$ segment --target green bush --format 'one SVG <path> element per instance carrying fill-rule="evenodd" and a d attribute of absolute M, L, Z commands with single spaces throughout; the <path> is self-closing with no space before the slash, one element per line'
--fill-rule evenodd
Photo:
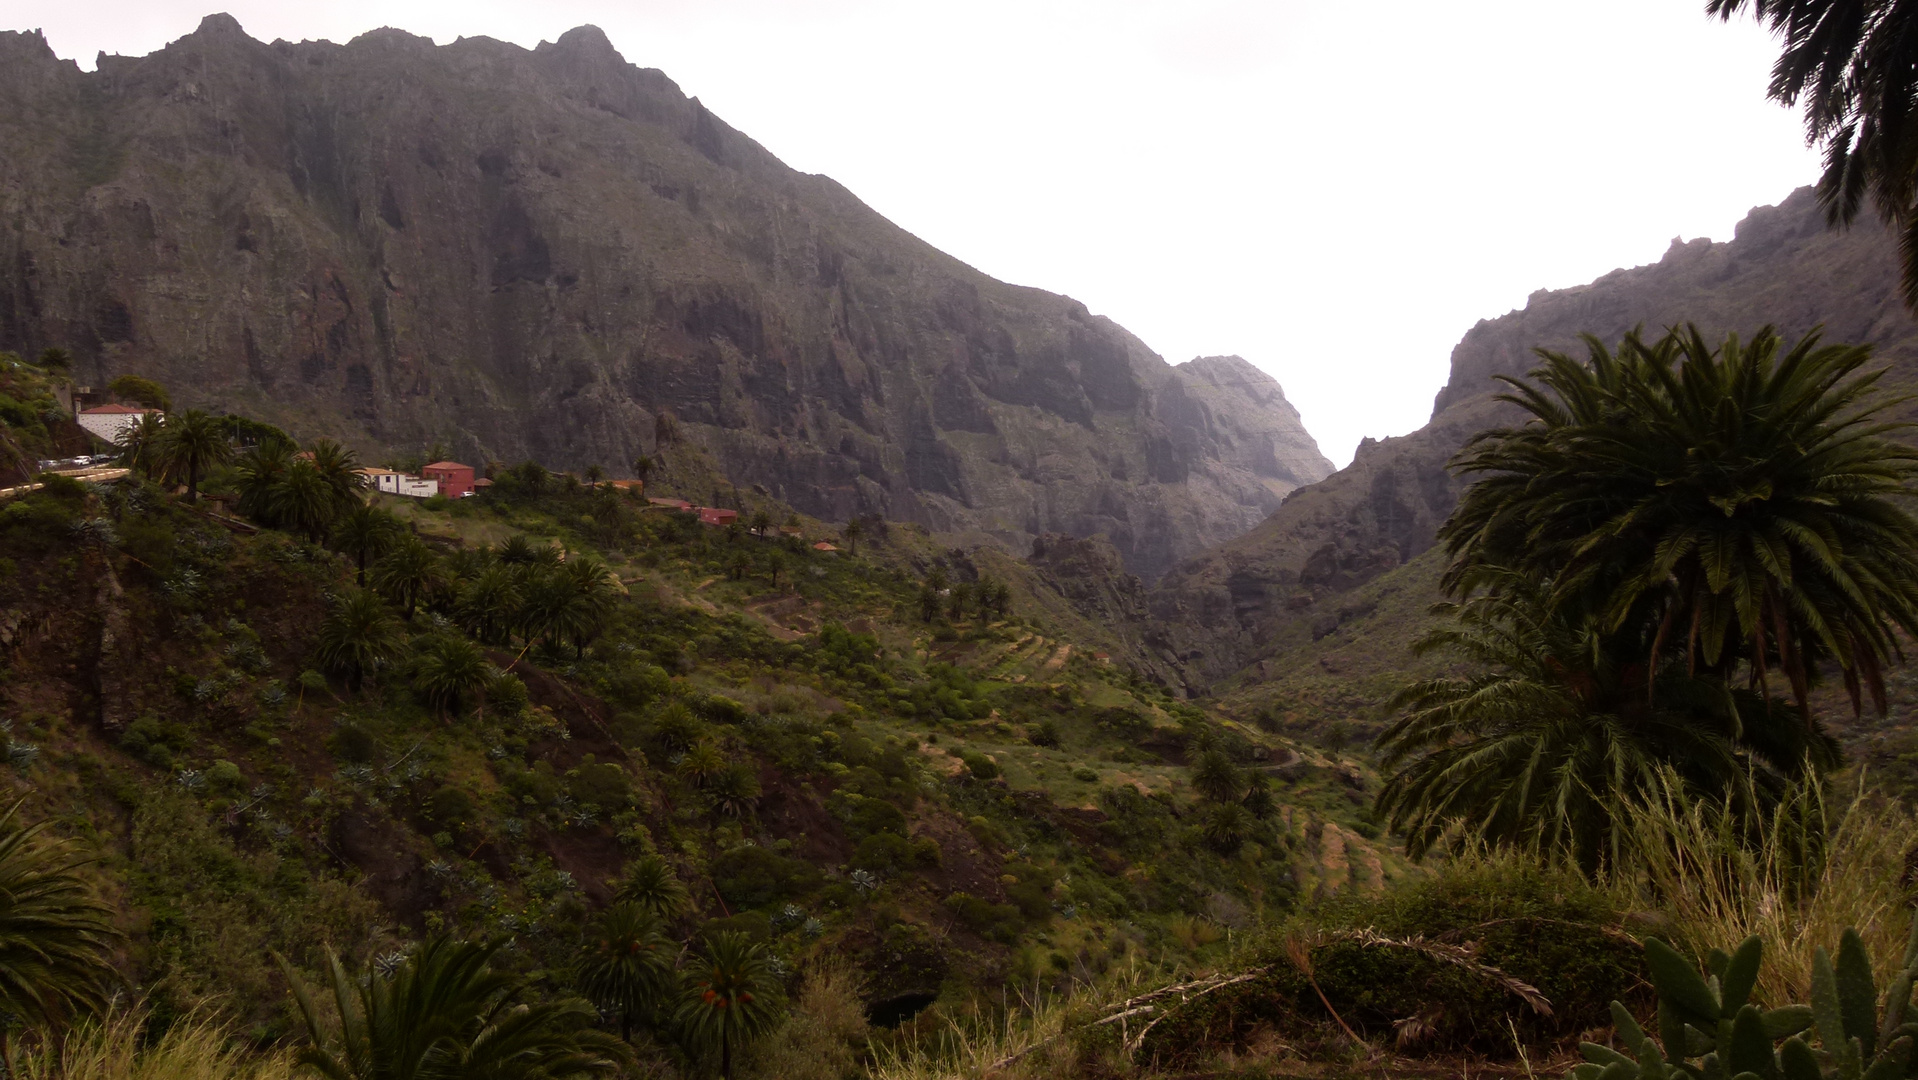
<path fill-rule="evenodd" d="M 1024 926 L 1019 909 L 1009 904 L 997 904 L 962 891 L 956 891 L 945 898 L 943 904 L 959 921 L 980 935 L 1008 944 L 1015 942 Z"/>
<path fill-rule="evenodd" d="M 192 745 L 192 736 L 185 726 L 175 722 L 167 721 L 148 713 L 132 721 L 120 737 L 119 746 L 125 752 L 162 770 L 173 769 L 177 755 L 184 753 Z"/>
<path fill-rule="evenodd" d="M 369 764 L 375 759 L 378 749 L 378 742 L 374 735 L 364 727 L 356 723 L 348 722 L 339 726 L 327 739 L 327 748 L 339 760 L 352 764 Z"/>
<path fill-rule="evenodd" d="M 1514 1031 L 1530 1043 L 1558 1039 L 1610 1022 L 1609 1001 L 1630 996 L 1644 981 L 1641 949 L 1617 928 L 1622 913 L 1614 901 L 1574 875 L 1513 858 L 1450 865 L 1428 878 L 1400 886 L 1378 897 L 1344 896 L 1309 909 L 1250 949 L 1254 965 L 1271 967 L 1269 975 L 1181 1008 L 1154 1030 L 1146 1056 L 1181 1063 L 1240 1042 L 1257 1023 L 1324 1024 L 1330 1018 L 1287 955 L 1286 939 L 1316 936 L 1320 943 L 1309 953 L 1319 987 L 1344 1021 L 1367 1036 L 1396 1037 L 1399 1022 L 1418 1017 L 1415 1036 L 1397 1040 L 1401 1051 L 1509 1053 Z M 1485 967 L 1535 987 L 1550 1003 L 1551 1015 L 1541 1015 Z M 1469 950 L 1473 964 L 1459 962 L 1458 949 Z"/>
<path fill-rule="evenodd" d="M 715 887 L 726 902 L 737 908 L 757 908 L 797 899 L 818 886 L 822 875 L 809 863 L 781 856 L 761 846 L 748 846 L 729 851 L 714 860 L 711 873 Z"/>
<path fill-rule="evenodd" d="M 625 769 L 613 762 L 597 763 L 588 762 L 567 773 L 568 792 L 579 803 L 593 805 L 610 812 L 625 808 L 632 803 L 632 782 Z"/>

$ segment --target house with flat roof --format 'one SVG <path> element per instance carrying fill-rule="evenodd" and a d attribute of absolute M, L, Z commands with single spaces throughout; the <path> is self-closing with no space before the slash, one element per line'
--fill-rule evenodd
<path fill-rule="evenodd" d="M 424 466 L 421 471 L 422 478 L 438 481 L 440 493 L 453 499 L 473 494 L 475 481 L 475 469 L 471 466 L 449 461 L 442 461 Z"/>
<path fill-rule="evenodd" d="M 82 409 L 76 416 L 77 423 L 92 435 L 109 443 L 118 444 L 125 433 L 140 423 L 143 417 L 150 414 L 163 421 L 165 413 L 161 410 L 140 406 L 113 403 Z"/>

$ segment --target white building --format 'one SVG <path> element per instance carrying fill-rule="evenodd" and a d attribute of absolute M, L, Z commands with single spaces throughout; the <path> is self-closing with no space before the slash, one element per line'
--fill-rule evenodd
<path fill-rule="evenodd" d="M 151 413 L 158 420 L 164 420 L 164 413 L 160 410 L 135 405 L 107 404 L 81 410 L 75 417 L 80 426 L 94 436 L 108 443 L 117 445 L 127 431 L 140 423 L 141 418 Z"/>
<path fill-rule="evenodd" d="M 385 493 L 424 499 L 439 494 L 439 482 L 434 479 L 418 477 L 382 468 L 364 468 L 357 471 L 367 477 L 372 487 L 376 490 Z"/>

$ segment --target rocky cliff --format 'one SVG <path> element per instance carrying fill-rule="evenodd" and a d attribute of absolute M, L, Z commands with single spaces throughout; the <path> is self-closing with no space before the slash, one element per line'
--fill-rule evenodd
<path fill-rule="evenodd" d="M 56 58 L 38 34 L 0 34 L 0 348 L 70 347 L 86 379 L 132 372 L 165 380 L 182 404 L 249 410 L 303 435 L 342 435 L 371 453 L 439 444 L 477 462 L 533 456 L 562 469 L 599 463 L 618 476 L 639 453 L 657 453 L 662 428 L 700 443 L 738 483 L 759 483 L 805 511 L 835 520 L 873 512 L 943 530 L 986 532 L 1020 553 L 1044 531 L 1106 536 L 1144 579 L 1259 523 L 1289 490 L 1330 472 L 1275 383 L 1241 361 L 1213 358 L 1173 368 L 1126 331 L 1069 298 L 995 281 L 896 228 L 828 178 L 793 172 L 656 72 L 628 65 L 598 30 L 584 26 L 532 51 L 484 38 L 443 45 L 389 29 L 344 44 L 253 41 L 230 16 L 209 16 L 195 33 L 146 58 L 103 57 L 93 74 Z"/>
<path fill-rule="evenodd" d="M 1514 415 L 1492 399 L 1495 375 L 1520 375 L 1536 365 L 1535 348 L 1582 349 L 1577 335 L 1587 331 L 1611 342 L 1639 324 L 1654 332 L 1665 326 L 1694 321 L 1711 337 L 1734 329 L 1746 335 L 1769 322 L 1792 336 L 1822 325 L 1827 341 L 1874 343 L 1894 394 L 1918 388 L 1918 325 L 1896 299 L 1895 242 L 1873 222 L 1842 233 L 1827 230 L 1809 189 L 1800 189 L 1778 206 L 1753 209 L 1730 242 L 1676 241 L 1658 263 L 1612 272 L 1583 287 L 1532 294 L 1525 308 L 1473 326 L 1452 351 L 1450 379 L 1437 397 L 1432 422 L 1409 436 L 1362 444 L 1351 467 L 1288 496 L 1283 506 L 1256 529 L 1180 566 L 1160 582 L 1150 597 L 1163 657 L 1179 664 L 1193 687 L 1211 684 L 1282 650 L 1297 656 L 1301 643 L 1323 640 L 1366 608 L 1346 601 L 1354 589 L 1402 566 L 1433 546 L 1436 531 L 1456 502 L 1460 484 L 1445 465 L 1469 436 Z M 1407 571 L 1435 577 L 1440 564 L 1426 559 Z M 1425 595 L 1429 580 L 1400 582 L 1398 588 Z M 1266 677 L 1283 676 L 1266 664 Z"/>

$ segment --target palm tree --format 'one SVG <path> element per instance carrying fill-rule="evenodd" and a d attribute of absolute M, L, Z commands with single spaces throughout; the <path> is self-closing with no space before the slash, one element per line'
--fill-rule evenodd
<path fill-rule="evenodd" d="M 704 788 L 728 768 L 728 761 L 724 752 L 715 742 L 703 741 L 688 750 L 678 766 L 678 770 L 695 788 Z"/>
<path fill-rule="evenodd" d="M 363 503 L 368 478 L 359 471 L 361 464 L 355 453 L 334 440 L 320 438 L 312 446 L 310 457 L 314 468 L 333 494 L 337 513 L 342 514 Z"/>
<path fill-rule="evenodd" d="M 40 352 L 38 360 L 39 366 L 51 371 L 65 371 L 70 370 L 72 363 L 71 353 L 66 349 L 59 347 L 47 347 Z"/>
<path fill-rule="evenodd" d="M 1207 846 L 1222 854 L 1233 854 L 1243 846 L 1254 826 L 1253 818 L 1249 811 L 1237 803 L 1216 803 L 1207 809 L 1200 825 L 1200 834 Z"/>
<path fill-rule="evenodd" d="M 150 412 L 141 415 L 139 419 L 121 431 L 117 441 L 120 463 L 149 477 L 153 477 L 165 468 L 161 453 L 164 422 L 159 414 Z"/>
<path fill-rule="evenodd" d="M 496 565 L 483 569 L 461 592 L 458 609 L 461 625 L 479 642 L 495 645 L 504 644 L 510 634 L 522 600 L 517 577 L 508 566 Z"/>
<path fill-rule="evenodd" d="M 605 479 L 605 471 L 599 464 L 588 465 L 584 472 L 587 487 L 589 491 L 594 489 Z"/>
<path fill-rule="evenodd" d="M 311 460 L 290 456 L 283 469 L 265 495 L 265 518 L 277 527 L 298 533 L 317 544 L 326 535 L 339 510 L 338 492 Z"/>
<path fill-rule="evenodd" d="M 350 689 L 356 692 L 361 688 L 364 676 L 394 662 L 404 652 L 406 640 L 385 605 L 375 594 L 357 589 L 336 599 L 318 634 L 316 657 L 322 667 L 346 677 Z"/>
<path fill-rule="evenodd" d="M 492 674 L 483 652 L 471 642 L 461 637 L 443 634 L 434 638 L 419 650 L 414 666 L 414 688 L 433 706 L 445 712 L 457 713 L 463 701 L 486 686 Z"/>
<path fill-rule="evenodd" d="M 1691 795 L 1722 801 L 1738 819 L 1756 823 L 1800 777 L 1837 763 L 1839 749 L 1831 738 L 1787 703 L 1686 670 L 1682 657 L 1668 657 L 1653 697 L 1643 669 L 1645 639 L 1658 631 L 1653 625 L 1607 634 L 1596 621 L 1550 606 L 1544 587 L 1508 571 L 1494 592 L 1439 609 L 1457 621 L 1420 641 L 1420 651 L 1449 648 L 1474 665 L 1475 673 L 1440 677 L 1408 686 L 1391 705 L 1406 711 L 1381 735 L 1382 765 L 1392 771 L 1377 797 L 1377 807 L 1416 857 L 1443 843 L 1489 843 L 1569 856 L 1587 869 L 1619 863 L 1623 838 L 1618 825 L 1633 806 L 1663 795 L 1670 775 Z"/>
<path fill-rule="evenodd" d="M 1808 143 L 1822 146 L 1826 166 L 1817 186 L 1817 196 L 1831 226 L 1851 225 L 1869 194 L 1885 224 L 1900 232 L 1902 288 L 1906 306 L 1918 309 L 1918 122 L 1918 79 L 1918 11 L 1896 0 L 1709 0 L 1707 11 L 1727 20 L 1748 9 L 1784 43 L 1774 68 L 1768 95 L 1790 108 L 1804 103 Z"/>
<path fill-rule="evenodd" d="M 1192 770 L 1192 785 L 1205 798 L 1211 801 L 1221 803 L 1233 802 L 1239 799 L 1246 789 L 1245 777 L 1225 753 L 1219 750 L 1206 750 Z"/>
<path fill-rule="evenodd" d="M 1897 634 L 1918 634 L 1918 520 L 1904 508 L 1907 486 L 1918 473 L 1918 454 L 1886 437 L 1903 426 L 1879 419 L 1891 400 L 1871 395 L 1881 372 L 1861 373 L 1868 347 L 1820 346 L 1815 332 L 1788 348 L 1769 327 L 1745 344 L 1734 334 L 1716 349 L 1691 327 L 1651 343 L 1629 333 L 1614 351 L 1588 335 L 1588 361 L 1541 351 L 1545 364 L 1500 397 L 1532 414 L 1526 426 L 1489 430 L 1474 438 L 1453 462 L 1458 472 L 1479 477 L 1439 534 L 1455 560 L 1444 581 L 1456 596 L 1510 567 L 1548 583 L 1551 607 L 1594 614 L 1604 635 L 1650 624 L 1638 670 L 1649 681 L 1676 655 L 1685 670 L 1727 678 L 1741 661 L 1750 684 L 1765 687 L 1772 671 L 1782 672 L 1801 711 L 1821 665 L 1841 672 L 1857 709 L 1864 689 L 1884 711 L 1883 667 L 1897 655 Z"/>
<path fill-rule="evenodd" d="M 733 1053 L 769 1031 L 781 1016 L 780 988 L 771 971 L 763 948 L 740 932 L 718 932 L 709 936 L 701 955 L 691 967 L 676 1019 L 694 1042 L 718 1048 L 722 1076 L 731 1080 Z"/>
<path fill-rule="evenodd" d="M 859 555 L 859 538 L 867 534 L 864 526 L 860 525 L 858 518 L 854 518 L 846 523 L 844 533 L 846 540 L 846 547 L 849 554 Z"/>
<path fill-rule="evenodd" d="M 641 493 L 643 494 L 656 463 L 650 456 L 641 455 L 634 461 L 633 466 L 635 477 L 639 480 Z"/>
<path fill-rule="evenodd" d="M 202 410 L 191 409 L 171 418 L 162 426 L 157 451 L 168 475 L 184 477 L 189 502 L 197 502 L 198 481 L 208 468 L 225 462 L 232 457 L 232 446 L 220 421 Z"/>
<path fill-rule="evenodd" d="M 405 533 L 398 519 L 385 511 L 357 499 L 333 525 L 333 541 L 336 546 L 355 560 L 358 587 L 365 588 L 368 559 L 377 559 L 388 551 Z"/>
<path fill-rule="evenodd" d="M 757 776 L 751 766 L 743 762 L 729 765 L 710 778 L 705 785 L 705 791 L 714 812 L 721 816 L 736 819 L 743 819 L 751 815 L 763 791 Z"/>
<path fill-rule="evenodd" d="M 971 598 L 971 587 L 962 581 L 951 586 L 948 601 L 948 616 L 955 621 L 962 620 L 969 606 Z"/>
<path fill-rule="evenodd" d="M 109 960 L 118 933 L 111 924 L 112 910 L 93 896 L 79 870 L 85 861 L 72 858 L 65 843 L 40 839 L 46 823 L 23 827 L 18 820 L 22 802 L 15 802 L 0 819 L 0 1009 L 29 1028 L 47 1029 L 78 1013 L 104 1010 L 108 988 L 119 979 Z M 0 1028 L 0 1062 L 10 1074 L 13 1061 L 10 1028 Z"/>
<path fill-rule="evenodd" d="M 378 561 L 374 568 L 373 582 L 376 589 L 404 608 L 404 616 L 409 622 L 422 601 L 446 582 L 444 570 L 435 554 L 421 540 L 408 538 Z"/>
<path fill-rule="evenodd" d="M 272 512 L 274 493 L 293 462 L 293 447 L 281 440 L 268 438 L 242 456 L 238 466 L 240 495 L 238 510 L 264 524 L 277 525 Z"/>
<path fill-rule="evenodd" d="M 529 639 L 539 635 L 555 643 L 572 642 L 578 655 L 583 656 L 583 646 L 600 632 L 612 607 L 614 592 L 611 577 L 603 564 L 587 558 L 575 558 L 531 579 L 526 587 L 522 626 Z"/>
<path fill-rule="evenodd" d="M 633 904 L 661 919 L 673 918 L 689 903 L 688 891 L 663 858 L 657 855 L 648 855 L 634 860 L 629 866 L 615 893 L 618 902 Z"/>
<path fill-rule="evenodd" d="M 772 520 L 770 516 L 764 509 L 754 511 L 750 519 L 750 528 L 759 538 L 764 539 L 766 532 L 772 525 Z"/>
<path fill-rule="evenodd" d="M 630 1041 L 634 1022 L 656 1014 L 670 999 L 677 950 L 662 931 L 659 915 L 638 903 L 624 901 L 613 904 L 588 928 L 575 982 L 581 992 L 604 1011 L 618 1016 L 622 1038 Z"/>
<path fill-rule="evenodd" d="M 532 999 L 528 980 L 494 968 L 491 961 L 506 941 L 474 942 L 440 937 L 427 939 L 389 975 L 370 970 L 352 974 L 329 952 L 330 989 L 339 1026 L 323 1017 L 305 986 L 281 959 L 311 1044 L 300 1053 L 300 1063 L 329 1080 L 459 1080 L 471 1077 L 504 1080 L 551 1080 L 613 1074 L 630 1055 L 619 1040 L 590 1028 L 597 1014 L 589 1002 L 575 998 L 544 1001 Z"/>

